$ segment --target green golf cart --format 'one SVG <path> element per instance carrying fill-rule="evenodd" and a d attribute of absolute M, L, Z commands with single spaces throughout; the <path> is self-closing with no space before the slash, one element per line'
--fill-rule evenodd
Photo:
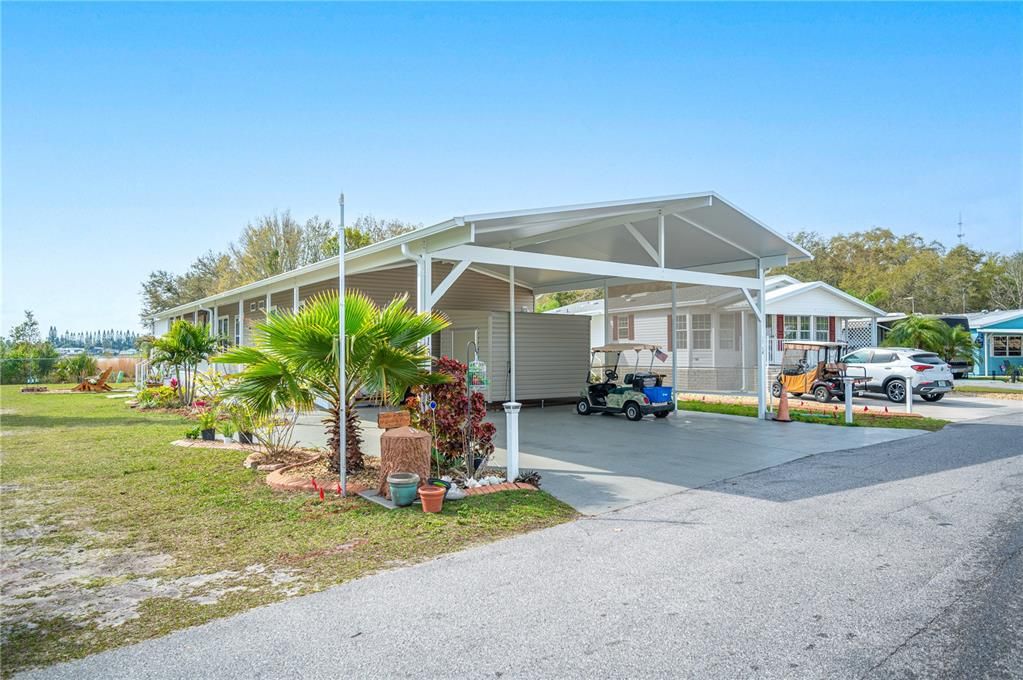
<path fill-rule="evenodd" d="M 652 371 L 655 358 L 663 361 L 666 356 L 657 345 L 631 343 L 617 343 L 591 348 L 591 362 L 586 385 L 580 393 L 576 408 L 578 415 L 589 415 L 595 413 L 623 414 L 631 421 L 639 421 L 646 415 L 653 415 L 657 418 L 664 418 L 675 409 L 671 388 L 662 386 L 663 376 Z M 635 370 L 625 375 L 620 384 L 618 372 L 623 353 L 636 352 Z M 650 360 L 646 372 L 640 369 L 643 352 L 650 352 Z"/>

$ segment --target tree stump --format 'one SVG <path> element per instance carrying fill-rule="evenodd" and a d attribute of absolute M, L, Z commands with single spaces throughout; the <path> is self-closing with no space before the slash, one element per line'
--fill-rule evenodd
<path fill-rule="evenodd" d="M 423 485 L 430 476 L 432 439 L 428 433 L 409 427 L 402 427 L 386 431 L 381 437 L 381 456 L 378 494 L 390 499 L 387 476 L 394 472 L 409 472 L 418 474 Z"/>

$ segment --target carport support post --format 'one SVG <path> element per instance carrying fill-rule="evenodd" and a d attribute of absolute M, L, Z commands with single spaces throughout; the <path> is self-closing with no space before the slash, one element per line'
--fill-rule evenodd
<path fill-rule="evenodd" d="M 905 380 L 905 412 L 908 414 L 912 414 L 913 410 L 913 398 L 912 377 L 908 374 Z"/>
<path fill-rule="evenodd" d="M 759 292 L 757 302 L 758 311 L 757 315 L 758 319 L 757 324 L 758 328 L 756 333 L 758 353 L 758 418 L 766 421 L 767 413 L 768 347 L 765 326 L 766 312 L 766 299 L 765 270 L 762 261 L 758 259 Z"/>
<path fill-rule="evenodd" d="M 607 281 L 605 280 L 603 284 L 603 314 L 604 336 L 601 344 L 607 344 L 611 341 L 610 318 L 608 312 L 608 290 Z"/>
<path fill-rule="evenodd" d="M 844 393 L 843 391 L 845 410 L 845 424 L 853 424 L 853 388 L 854 382 L 853 378 L 847 376 L 843 378 Z"/>
<path fill-rule="evenodd" d="M 509 303 L 510 307 L 509 326 L 509 402 L 516 402 L 516 331 L 515 308 L 515 270 L 514 266 L 509 266 Z"/>
<path fill-rule="evenodd" d="M 676 417 L 680 415 L 679 400 L 677 352 L 677 340 L 676 336 L 677 320 L 677 284 L 671 283 L 671 327 L 669 331 L 669 343 L 672 349 L 672 390 L 674 410 Z"/>
<path fill-rule="evenodd" d="M 512 400 L 503 404 L 506 415 L 506 476 L 508 481 L 514 481 L 519 475 L 519 432 L 518 423 L 521 404 Z"/>

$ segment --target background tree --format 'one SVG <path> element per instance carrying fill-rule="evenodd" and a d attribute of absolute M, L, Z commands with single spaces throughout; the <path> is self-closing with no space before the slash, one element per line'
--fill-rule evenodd
<path fill-rule="evenodd" d="M 991 292 L 989 308 L 1014 309 L 1023 308 L 1023 250 L 1006 257 L 999 258 L 996 266 L 992 268 L 991 279 Z"/>

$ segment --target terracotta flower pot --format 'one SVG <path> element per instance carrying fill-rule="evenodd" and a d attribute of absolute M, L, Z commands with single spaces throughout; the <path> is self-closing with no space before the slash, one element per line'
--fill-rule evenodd
<path fill-rule="evenodd" d="M 443 487 L 431 486 L 423 486 L 418 491 L 421 499 L 424 512 L 435 513 L 442 511 L 443 502 L 447 489 Z"/>

